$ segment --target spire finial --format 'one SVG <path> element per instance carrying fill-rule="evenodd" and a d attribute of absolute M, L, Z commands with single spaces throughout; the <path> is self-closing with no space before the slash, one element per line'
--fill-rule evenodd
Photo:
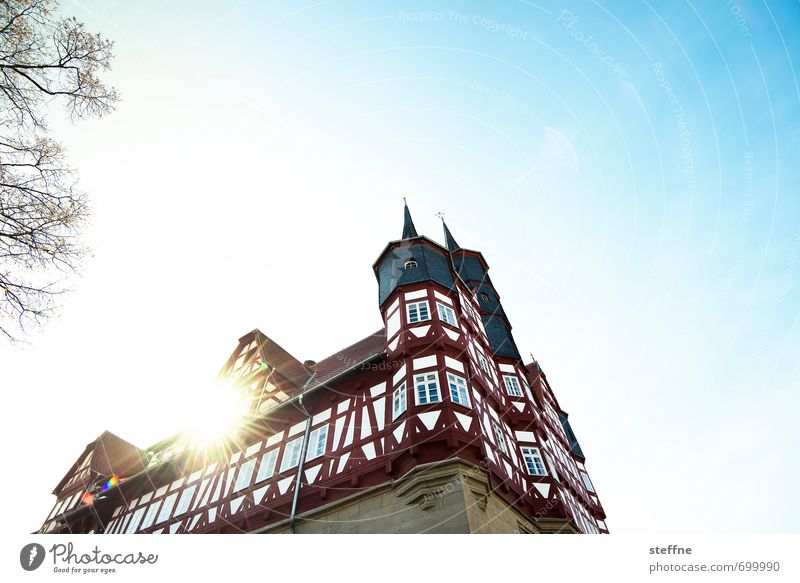
<path fill-rule="evenodd" d="M 450 232 L 444 219 L 444 213 L 440 211 L 437 215 L 442 221 L 445 239 L 446 246 L 449 252 L 453 252 L 460 248 L 459 244 L 455 240 Z"/>
<path fill-rule="evenodd" d="M 440 211 L 434 215 L 438 218 L 439 218 L 444 222 L 445 213 L 444 211 Z"/>
<path fill-rule="evenodd" d="M 404 223 L 402 237 L 403 240 L 419 237 L 412 220 L 409 209 L 406 202 L 406 198 L 403 196 L 404 202 Z"/>

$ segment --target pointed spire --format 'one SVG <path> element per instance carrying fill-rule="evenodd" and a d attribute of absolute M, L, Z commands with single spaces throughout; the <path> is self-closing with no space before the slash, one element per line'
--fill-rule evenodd
<path fill-rule="evenodd" d="M 445 240 L 447 248 L 451 252 L 453 252 L 460 248 L 460 247 L 453 237 L 445 222 L 442 216 L 442 220 L 444 231 Z"/>
<path fill-rule="evenodd" d="M 406 198 L 403 196 L 404 204 L 404 223 L 402 237 L 403 240 L 417 237 L 418 235 L 414 225 L 406 202 Z"/>

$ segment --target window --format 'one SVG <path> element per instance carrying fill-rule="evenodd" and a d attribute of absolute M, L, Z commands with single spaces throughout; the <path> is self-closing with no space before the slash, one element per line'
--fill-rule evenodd
<path fill-rule="evenodd" d="M 556 481 L 560 481 L 559 475 L 552 459 L 549 455 L 545 454 L 545 458 L 552 474 Z"/>
<path fill-rule="evenodd" d="M 508 455 L 508 450 L 506 441 L 502 430 L 497 422 L 492 421 L 492 427 L 495 438 L 498 446 L 502 453 Z"/>
<path fill-rule="evenodd" d="M 412 269 L 417 267 L 417 262 L 414 258 L 407 260 L 404 265 L 405 269 Z"/>
<path fill-rule="evenodd" d="M 454 309 L 437 302 L 437 306 L 439 318 L 443 321 L 453 326 L 457 325 Z"/>
<path fill-rule="evenodd" d="M 258 483 L 269 478 L 273 475 L 279 451 L 279 447 L 265 453 L 261 459 L 261 464 L 258 471 L 255 482 Z"/>
<path fill-rule="evenodd" d="M 145 511 L 144 506 L 136 511 L 133 515 L 132 519 L 125 530 L 125 534 L 132 534 L 136 532 L 138 528 L 142 518 Z"/>
<path fill-rule="evenodd" d="M 160 505 L 160 502 L 155 502 L 148 508 L 140 528 L 143 530 L 148 528 L 152 525 L 154 521 Z"/>
<path fill-rule="evenodd" d="M 63 504 L 63 501 L 61 501 L 57 500 L 49 516 L 48 515 L 48 520 L 52 519 L 52 518 L 58 514 L 59 507 Z"/>
<path fill-rule="evenodd" d="M 529 474 L 536 476 L 546 476 L 547 474 L 544 463 L 544 461 L 537 447 L 522 447 L 521 449 L 526 466 Z"/>
<path fill-rule="evenodd" d="M 440 402 L 441 399 L 438 386 L 437 373 L 427 373 L 429 374 L 418 375 L 415 377 L 416 397 L 417 405 L 422 405 Z"/>
<path fill-rule="evenodd" d="M 511 396 L 520 397 L 522 396 L 522 391 L 518 380 L 516 376 L 503 376 L 504 383 L 508 394 Z"/>
<path fill-rule="evenodd" d="M 407 410 L 407 390 L 406 383 L 404 382 L 394 390 L 392 400 L 392 420 L 395 420 L 400 415 Z"/>
<path fill-rule="evenodd" d="M 303 442 L 303 436 L 288 443 L 286 446 L 283 457 L 280 470 L 281 472 L 295 467 L 299 464 Z"/>
<path fill-rule="evenodd" d="M 234 485 L 233 493 L 237 492 L 249 486 L 253 473 L 255 464 L 257 460 L 253 458 L 244 463 L 240 466 L 236 481 Z"/>
<path fill-rule="evenodd" d="M 407 320 L 409 324 L 430 320 L 430 315 L 427 301 L 421 301 L 407 304 Z"/>
<path fill-rule="evenodd" d="M 461 304 L 464 311 L 473 319 L 477 321 L 478 320 L 478 316 L 474 309 L 473 308 L 466 300 L 462 300 Z"/>
<path fill-rule="evenodd" d="M 211 494 L 213 488 L 209 487 L 210 481 L 211 483 L 211 478 L 207 478 L 202 481 L 199 487 L 199 491 L 203 496 L 198 496 L 193 505 L 193 509 L 197 509 L 198 507 L 205 506 Z"/>
<path fill-rule="evenodd" d="M 324 454 L 326 447 L 328 431 L 328 425 L 326 424 L 312 431 L 309 438 L 309 446 L 306 458 L 306 460 L 311 460 L 321 456 Z"/>
<path fill-rule="evenodd" d="M 75 494 L 66 507 L 65 506 L 64 512 L 70 509 L 77 507 L 81 502 L 86 492 L 79 491 L 75 493 Z"/>
<path fill-rule="evenodd" d="M 465 379 L 452 373 L 447 374 L 451 400 L 456 403 L 466 407 L 471 407 Z"/>
<path fill-rule="evenodd" d="M 485 357 L 479 351 L 478 354 L 478 358 L 480 365 L 481 369 L 488 375 L 489 375 L 489 366 L 487 361 Z"/>
<path fill-rule="evenodd" d="M 178 493 L 174 493 L 166 498 L 159 514 L 156 524 L 160 523 L 168 519 L 170 516 L 178 495 Z"/>
<path fill-rule="evenodd" d="M 174 516 L 177 517 L 187 511 L 197 488 L 196 484 L 192 486 L 185 489 L 182 493 L 175 510 Z"/>
<path fill-rule="evenodd" d="M 479 296 L 481 301 L 484 302 L 489 302 L 490 300 L 490 298 L 488 294 L 483 292 L 481 292 Z"/>
<path fill-rule="evenodd" d="M 584 483 L 584 484 L 588 491 L 594 493 L 595 491 L 591 482 L 588 475 L 584 472 L 580 472 L 581 477 Z"/>

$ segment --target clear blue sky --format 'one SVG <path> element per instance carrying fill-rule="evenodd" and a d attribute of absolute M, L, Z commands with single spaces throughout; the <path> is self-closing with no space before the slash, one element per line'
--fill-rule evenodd
<path fill-rule="evenodd" d="M 243 334 L 257 326 L 301 359 L 320 358 L 380 327 L 372 262 L 388 240 L 400 237 L 402 195 L 407 195 L 419 232 L 442 240 L 436 213 L 443 210 L 459 244 L 484 251 L 522 352 L 533 352 L 544 368 L 583 445 L 591 472 L 614 532 L 798 532 L 800 374 L 800 205 L 798 140 L 800 135 L 800 5 L 796 2 L 403 2 L 230 2 L 120 3 L 79 1 L 62 8 L 117 42 L 112 80 L 124 97 L 116 114 L 98 122 L 53 123 L 94 202 L 93 226 L 87 235 L 95 253 L 61 315 L 23 351 L 0 347 L 4 381 L 22 389 L 16 425 L 4 428 L 29 442 L 11 461 L 38 486 L 29 508 L 18 508 L 13 527 L 33 531 L 49 508 L 49 492 L 88 442 L 106 428 L 143 447 L 181 428 L 194 389 L 210 381 Z M 75 426 L 52 442 L 67 414 Z"/>

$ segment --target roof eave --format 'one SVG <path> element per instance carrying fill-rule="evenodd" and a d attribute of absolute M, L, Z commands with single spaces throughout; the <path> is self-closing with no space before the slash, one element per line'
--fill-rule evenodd
<path fill-rule="evenodd" d="M 446 253 L 450 253 L 446 247 L 424 235 L 421 235 L 410 239 L 403 239 L 391 241 L 386 245 L 372 265 L 373 270 L 377 276 L 378 265 L 389 249 L 396 245 L 401 244 L 407 241 L 418 241 L 425 242 L 441 250 Z"/>

